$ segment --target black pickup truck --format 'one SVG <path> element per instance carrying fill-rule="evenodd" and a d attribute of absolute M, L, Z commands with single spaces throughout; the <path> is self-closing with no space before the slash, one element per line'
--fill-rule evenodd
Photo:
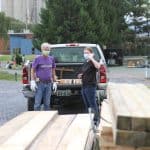
<path fill-rule="evenodd" d="M 103 50 L 104 56 L 106 60 L 107 65 L 110 66 L 116 66 L 117 65 L 118 66 L 122 66 L 123 64 L 123 50 L 121 49 L 112 48 L 108 48 Z"/>
<path fill-rule="evenodd" d="M 106 98 L 107 78 L 107 71 L 105 59 L 102 51 L 99 45 L 97 44 L 89 44 L 73 43 L 70 43 L 66 44 L 60 44 L 50 45 L 52 46 L 50 55 L 54 56 L 56 64 L 56 73 L 58 85 L 57 92 L 53 93 L 52 92 L 51 103 L 51 107 L 56 104 L 55 103 L 59 104 L 66 103 L 70 102 L 74 100 L 76 101 L 80 101 L 82 100 L 81 91 L 81 80 L 77 78 L 77 75 L 84 61 L 83 55 L 83 51 L 85 47 L 91 47 L 94 51 L 95 55 L 95 59 L 99 61 L 102 65 L 97 73 L 97 98 L 98 102 L 99 102 L 105 98 Z M 30 90 L 31 70 L 31 66 L 32 62 L 27 62 L 24 66 L 22 71 L 23 95 L 27 98 L 28 102 L 28 109 L 29 111 L 33 110 L 34 102 L 34 92 Z"/>

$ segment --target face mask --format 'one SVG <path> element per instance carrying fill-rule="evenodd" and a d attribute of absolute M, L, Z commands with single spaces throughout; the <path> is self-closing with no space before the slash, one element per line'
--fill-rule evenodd
<path fill-rule="evenodd" d="M 51 51 L 47 51 L 43 50 L 42 53 L 44 56 L 48 56 L 50 52 Z"/>
<path fill-rule="evenodd" d="M 89 57 L 89 54 L 85 54 L 84 52 L 84 57 L 87 61 Z"/>

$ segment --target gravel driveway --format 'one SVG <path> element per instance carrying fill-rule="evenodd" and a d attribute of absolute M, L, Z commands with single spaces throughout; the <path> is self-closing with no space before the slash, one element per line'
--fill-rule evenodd
<path fill-rule="evenodd" d="M 4 81 L 0 80 L 0 125 L 4 124 L 4 123 L 13 118 L 21 113 L 25 111 L 27 111 L 27 102 L 23 95 L 21 91 L 22 89 L 22 85 L 20 82 L 10 81 Z M 145 68 L 128 68 L 124 66 L 122 67 L 110 67 L 108 68 L 109 80 L 111 82 L 116 82 L 135 83 L 142 83 L 150 87 L 150 79 L 146 79 L 145 76 Z M 150 74 L 150 68 L 149 70 L 149 76 Z"/>
<path fill-rule="evenodd" d="M 122 67 L 110 67 L 108 68 L 109 80 L 111 82 L 115 82 L 130 83 L 140 83 L 144 84 L 149 87 L 150 87 L 150 68 L 148 68 L 148 77 L 149 77 L 147 80 L 146 75 L 146 68 L 129 68 L 125 66 L 120 66 Z"/>
<path fill-rule="evenodd" d="M 19 114 L 25 111 L 26 111 L 26 100 L 23 95 L 21 91 L 22 90 L 22 86 L 20 82 L 10 81 L 4 81 L 0 80 L 0 125 L 4 124 L 4 123 L 13 118 Z"/>

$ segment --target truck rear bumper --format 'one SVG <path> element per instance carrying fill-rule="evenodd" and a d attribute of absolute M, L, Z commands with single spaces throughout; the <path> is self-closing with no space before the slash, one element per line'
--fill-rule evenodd
<path fill-rule="evenodd" d="M 34 98 L 35 94 L 36 93 L 30 90 L 27 90 L 23 89 L 22 92 L 24 96 L 24 97 L 29 98 Z"/>
<path fill-rule="evenodd" d="M 81 85 L 58 85 L 57 91 L 56 93 L 52 93 L 53 96 L 54 94 L 54 96 L 59 98 L 60 97 L 65 97 L 63 98 L 68 97 L 66 98 L 71 97 L 82 95 L 81 94 Z M 30 86 L 31 85 L 24 85 L 23 88 L 22 92 L 24 96 L 24 97 L 29 98 L 34 98 L 35 94 L 35 92 L 31 91 Z M 97 92 L 99 92 L 98 95 L 104 98 L 108 97 L 107 96 L 106 92 L 107 84 L 98 84 L 97 88 Z M 67 91 L 76 91 L 78 93 L 76 94 L 72 94 L 72 92 L 71 93 L 70 95 L 67 95 Z M 60 90 L 60 94 L 59 92 Z"/>

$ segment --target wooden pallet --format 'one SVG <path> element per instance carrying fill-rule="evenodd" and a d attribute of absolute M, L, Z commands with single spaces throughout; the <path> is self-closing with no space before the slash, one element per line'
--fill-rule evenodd
<path fill-rule="evenodd" d="M 94 138 L 93 130 L 91 130 L 91 123 L 90 118 L 88 114 L 66 115 L 58 115 L 57 111 L 42 111 L 36 112 L 32 111 L 34 112 L 26 112 L 22 114 L 5 124 L 0 128 L 0 150 L 23 150 L 27 149 L 36 150 L 84 150 L 90 150 L 92 146 Z"/>

